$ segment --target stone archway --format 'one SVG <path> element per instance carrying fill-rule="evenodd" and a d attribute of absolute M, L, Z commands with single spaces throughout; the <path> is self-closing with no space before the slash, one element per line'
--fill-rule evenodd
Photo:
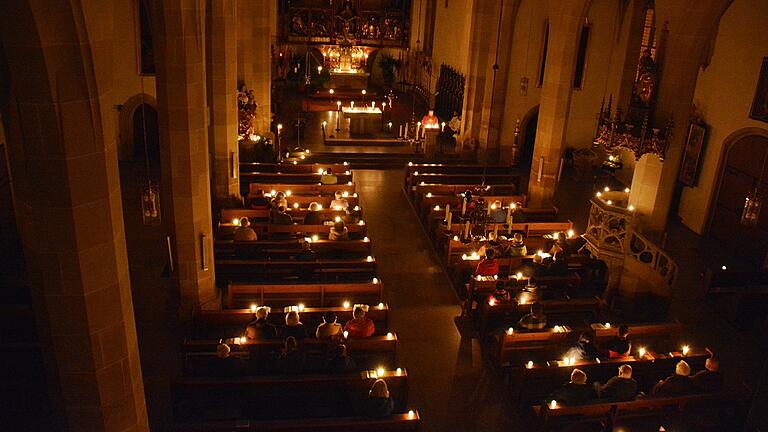
<path fill-rule="evenodd" d="M 146 104 L 157 112 L 157 100 L 152 96 L 148 94 L 137 94 L 127 99 L 121 106 L 119 110 L 118 119 L 119 126 L 118 157 L 118 161 L 128 161 L 133 160 L 136 150 L 134 145 L 135 141 L 133 123 L 134 115 L 141 104 Z"/>
<path fill-rule="evenodd" d="M 768 217 L 763 213 L 759 219 L 757 227 L 740 226 L 739 221 L 746 196 L 755 184 L 759 185 L 759 189 L 764 197 L 768 187 L 768 165 L 763 163 L 768 157 L 768 130 L 760 128 L 745 128 L 734 132 L 725 139 L 720 159 L 717 186 L 710 205 L 707 232 L 708 236 L 720 242 L 730 251 L 737 255 L 747 257 L 757 257 L 756 262 L 761 264 L 768 248 Z"/>

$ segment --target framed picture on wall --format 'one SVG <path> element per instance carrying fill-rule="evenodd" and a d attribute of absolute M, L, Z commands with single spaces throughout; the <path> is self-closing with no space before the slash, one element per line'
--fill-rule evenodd
<path fill-rule="evenodd" d="M 706 126 L 702 123 L 690 122 L 681 168 L 679 175 L 679 181 L 685 185 L 691 187 L 696 186 L 698 178 L 700 159 L 706 134 Z"/>
<path fill-rule="evenodd" d="M 768 123 L 768 57 L 764 57 L 758 79 L 755 95 L 749 117 L 761 121 Z"/>

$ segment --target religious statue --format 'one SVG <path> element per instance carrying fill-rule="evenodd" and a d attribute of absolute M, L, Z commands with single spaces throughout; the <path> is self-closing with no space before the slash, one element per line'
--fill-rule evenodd
<path fill-rule="evenodd" d="M 345 44 L 352 44 L 353 42 L 355 30 L 354 23 L 357 19 L 357 14 L 352 4 L 351 0 L 346 0 L 337 10 L 336 18 L 341 22 L 341 39 L 340 43 Z"/>
<path fill-rule="evenodd" d="M 248 136 L 254 133 L 255 119 L 258 105 L 253 90 L 246 90 L 245 85 L 241 85 L 238 90 L 238 98 L 237 102 L 238 108 L 238 131 L 239 139 L 244 139 Z"/>
<path fill-rule="evenodd" d="M 634 88 L 634 96 L 646 106 L 650 106 L 651 102 L 653 98 L 656 84 L 656 64 L 651 54 L 651 50 L 644 50 L 639 62 L 638 69 L 638 76 Z"/>

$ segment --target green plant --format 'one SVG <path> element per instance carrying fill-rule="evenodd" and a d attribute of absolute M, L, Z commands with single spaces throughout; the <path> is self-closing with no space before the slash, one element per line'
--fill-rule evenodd
<path fill-rule="evenodd" d="M 400 61 L 388 54 L 383 53 L 379 57 L 378 64 L 382 71 L 382 76 L 384 80 L 385 84 L 390 86 L 394 83 L 396 71 L 400 69 Z"/>

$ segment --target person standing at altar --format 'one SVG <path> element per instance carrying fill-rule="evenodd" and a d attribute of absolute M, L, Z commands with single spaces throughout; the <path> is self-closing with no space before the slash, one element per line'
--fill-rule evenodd
<path fill-rule="evenodd" d="M 426 115 L 422 118 L 421 123 L 422 127 L 435 128 L 439 127 L 439 121 L 438 117 L 434 115 L 434 110 L 430 109 Z"/>

